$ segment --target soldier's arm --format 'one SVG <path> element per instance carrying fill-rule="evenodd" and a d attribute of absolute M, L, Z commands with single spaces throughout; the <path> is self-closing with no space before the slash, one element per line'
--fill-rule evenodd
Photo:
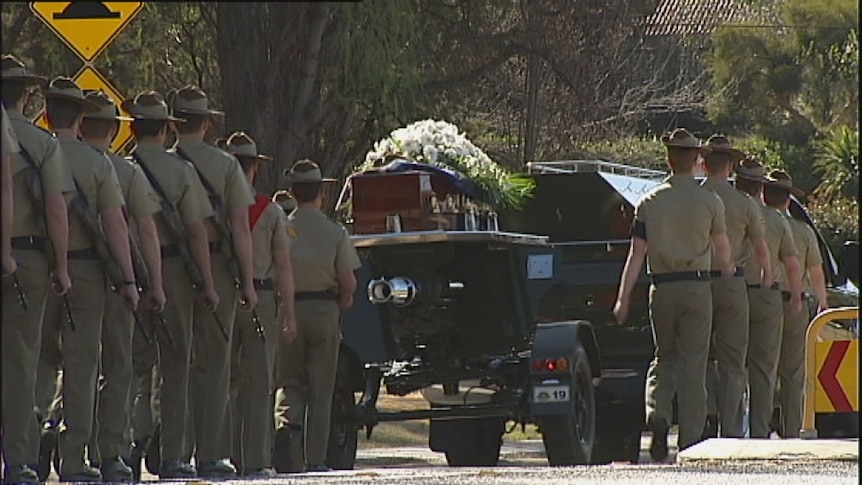
<path fill-rule="evenodd" d="M 720 234 L 713 234 L 711 238 L 715 252 L 716 257 L 720 263 L 724 276 L 732 276 L 734 273 L 734 267 L 731 258 L 731 250 L 729 241 L 726 233 Z"/>
<path fill-rule="evenodd" d="M 285 328 L 282 330 L 295 331 L 295 317 L 294 302 L 295 286 L 291 261 L 290 248 L 276 249 L 273 253 L 275 262 L 278 293 L 279 302 L 283 309 L 285 325 L 293 325 L 293 328 Z"/>
<path fill-rule="evenodd" d="M 153 290 L 162 291 L 163 285 L 161 266 L 161 257 L 158 233 L 153 215 L 143 215 L 135 218 L 135 222 L 139 236 L 141 248 L 141 252 L 148 270 L 150 278 L 150 284 Z"/>
<path fill-rule="evenodd" d="M 796 312 L 801 308 L 801 296 L 803 291 L 802 286 L 802 274 L 800 262 L 797 256 L 783 256 L 781 259 L 787 275 L 789 288 L 791 295 L 791 304 Z"/>
<path fill-rule="evenodd" d="M 135 280 L 134 270 L 131 261 L 129 241 L 128 227 L 121 207 L 105 208 L 100 211 L 101 220 L 107 243 L 121 270 L 125 281 L 134 282 Z"/>
<path fill-rule="evenodd" d="M 62 275 L 68 275 L 68 260 L 67 256 L 68 248 L 68 235 L 69 231 L 68 218 L 68 211 L 66 201 L 63 193 L 50 193 L 45 195 L 45 206 L 47 231 L 52 244 L 55 262 L 54 273 Z"/>
<path fill-rule="evenodd" d="M 205 292 L 214 292 L 214 284 L 211 265 L 208 239 L 206 229 L 203 220 L 199 220 L 185 225 L 186 235 L 188 241 L 191 254 L 200 269 Z"/>
<path fill-rule="evenodd" d="M 243 288 L 253 288 L 253 271 L 252 240 L 249 225 L 249 221 L 248 217 L 249 211 L 247 207 L 237 207 L 231 211 L 230 218 L 230 223 L 234 248 L 239 261 Z"/>
<path fill-rule="evenodd" d="M 771 266 L 771 260 L 769 256 L 768 247 L 765 237 L 762 237 L 758 239 L 750 239 L 751 244 L 757 262 L 762 269 L 761 280 L 762 286 L 766 288 L 771 287 L 774 281 L 774 278 Z"/>
<path fill-rule="evenodd" d="M 11 237 L 14 213 L 13 207 L 12 179 L 10 154 L 5 152 L 6 148 L 4 145 L 4 152 L 2 158 L 2 175 L 0 190 L 2 194 L 2 200 L 0 200 L 0 206 L 2 206 L 2 252 L 3 274 L 14 272 L 15 266 L 11 250 Z M 4 123 L 5 121 L 5 113 L 4 111 Z"/>
<path fill-rule="evenodd" d="M 630 248 L 623 270 L 621 277 L 620 286 L 616 303 L 613 312 L 617 322 L 621 324 L 625 322 L 627 318 L 629 310 L 631 293 L 641 272 L 646 256 L 648 248 L 647 240 L 643 237 L 633 235 L 631 239 Z"/>
<path fill-rule="evenodd" d="M 818 264 L 807 267 L 810 282 L 813 290 L 818 301 L 818 310 L 823 311 L 829 308 L 828 301 L 828 296 L 826 288 L 826 279 L 822 264 Z"/>

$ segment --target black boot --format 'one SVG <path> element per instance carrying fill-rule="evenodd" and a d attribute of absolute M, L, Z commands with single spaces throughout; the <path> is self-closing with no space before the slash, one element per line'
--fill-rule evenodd
<path fill-rule="evenodd" d="M 129 461 L 128 464 L 132 471 L 133 479 L 136 482 L 141 481 L 141 471 L 142 461 L 146 447 L 146 444 L 140 441 L 136 441 L 132 443 Z"/>
<path fill-rule="evenodd" d="M 701 442 L 711 438 L 718 438 L 718 430 L 719 424 L 717 415 L 707 415 L 701 439 Z"/>
<path fill-rule="evenodd" d="M 38 458 L 38 462 L 36 465 L 36 471 L 41 482 L 45 482 L 50 474 L 51 467 L 54 457 L 57 453 L 57 447 L 58 429 L 56 425 L 50 421 L 43 424 L 40 436 L 40 442 Z M 59 475 L 59 470 L 56 471 Z"/>

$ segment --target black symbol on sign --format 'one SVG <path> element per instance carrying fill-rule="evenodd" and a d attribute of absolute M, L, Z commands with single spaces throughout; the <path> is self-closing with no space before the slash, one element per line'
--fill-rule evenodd
<path fill-rule="evenodd" d="M 120 18 L 121 14 L 118 12 L 113 12 L 105 5 L 101 2 L 80 1 L 76 2 L 71 2 L 62 12 L 53 14 L 53 19 L 97 19 Z"/>

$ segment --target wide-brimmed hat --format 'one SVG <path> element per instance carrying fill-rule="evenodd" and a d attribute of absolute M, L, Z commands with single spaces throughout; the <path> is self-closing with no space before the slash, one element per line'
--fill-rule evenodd
<path fill-rule="evenodd" d="M 725 135 L 713 134 L 706 142 L 703 146 L 709 149 L 711 153 L 721 153 L 730 155 L 733 161 L 746 158 L 746 154 L 740 150 L 736 149 Z"/>
<path fill-rule="evenodd" d="M 95 112 L 85 114 L 84 117 L 90 119 L 125 121 L 132 121 L 133 119 L 129 117 L 121 116 L 118 108 L 114 101 L 105 93 L 100 90 L 85 90 L 85 99 L 99 106 L 99 110 Z"/>
<path fill-rule="evenodd" d="M 678 128 L 669 133 L 662 136 L 661 141 L 666 147 L 672 147 L 698 149 L 705 151 L 710 150 L 706 147 L 704 147 L 700 140 L 695 137 L 687 130 L 683 128 Z"/>
<path fill-rule="evenodd" d="M 226 141 L 226 151 L 239 158 L 253 159 L 267 161 L 273 161 L 272 157 L 258 154 L 257 146 L 253 139 L 244 132 L 240 131 L 232 134 Z"/>
<path fill-rule="evenodd" d="M 39 76 L 29 72 L 23 62 L 13 55 L 3 54 L 0 63 L 0 76 L 3 82 L 21 82 L 28 86 L 39 85 L 43 85 L 48 81 L 48 77 Z"/>
<path fill-rule="evenodd" d="M 171 108 L 175 114 L 210 115 L 225 115 L 222 111 L 211 109 L 209 105 L 209 100 L 205 92 L 196 86 L 188 85 L 177 90 L 172 97 L 171 102 Z"/>
<path fill-rule="evenodd" d="M 49 84 L 42 90 L 45 98 L 61 99 L 75 103 L 81 106 L 85 113 L 93 113 L 100 110 L 100 106 L 93 102 L 85 98 L 83 91 L 73 80 L 67 77 L 60 76 L 51 80 Z"/>
<path fill-rule="evenodd" d="M 805 197 L 807 194 L 799 188 L 793 186 L 792 179 L 788 173 L 782 170 L 772 170 L 767 176 L 771 180 L 765 183 L 768 185 L 786 190 L 798 197 Z"/>
<path fill-rule="evenodd" d="M 286 190 L 279 190 L 274 193 L 271 201 L 277 204 L 286 212 L 291 212 L 297 207 L 297 203 L 295 199 L 291 196 L 290 192 Z"/>
<path fill-rule="evenodd" d="M 767 183 L 772 180 L 766 176 L 765 168 L 761 163 L 754 159 L 749 157 L 742 160 L 734 166 L 735 175 L 736 177 L 762 183 Z"/>
<path fill-rule="evenodd" d="M 170 115 L 167 105 L 159 93 L 152 91 L 148 91 L 137 94 L 133 99 L 125 99 L 120 106 L 136 120 L 149 120 L 168 121 L 183 122 L 186 120 Z"/>
<path fill-rule="evenodd" d="M 302 160 L 297 162 L 289 169 L 285 170 L 284 174 L 292 184 L 334 182 L 338 179 L 324 178 L 318 165 L 314 162 L 310 160 Z"/>

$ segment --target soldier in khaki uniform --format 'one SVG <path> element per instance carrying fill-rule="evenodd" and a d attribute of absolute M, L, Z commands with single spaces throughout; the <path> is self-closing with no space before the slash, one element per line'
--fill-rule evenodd
<path fill-rule="evenodd" d="M 231 404 L 234 427 L 233 446 L 233 461 L 245 476 L 274 476 L 271 463 L 271 440 L 273 429 L 274 369 L 276 353 L 283 332 L 288 339 L 296 338 L 296 324 L 293 299 L 294 289 L 289 240 L 286 227 L 287 215 L 267 197 L 261 194 L 255 194 L 255 205 L 248 209 L 254 252 L 255 285 L 259 298 L 256 314 L 260 323 L 254 323 L 251 312 L 243 312 L 237 315 L 233 338 L 231 385 Z M 254 183 L 260 164 L 271 161 L 270 157 L 259 155 L 254 141 L 244 132 L 236 132 L 226 141 L 226 149 L 237 157 L 250 184 Z M 258 334 L 258 324 L 264 333 Z"/>
<path fill-rule="evenodd" d="M 2 100 L 18 139 L 20 151 L 11 154 L 12 189 L 15 211 L 13 217 L 10 244 L 16 264 L 15 277 L 3 278 L 2 333 L 2 404 L 4 475 L 6 482 L 38 483 L 39 477 L 29 465 L 38 462 L 39 429 L 33 414 L 35 399 L 36 366 L 41 346 L 41 329 L 50 284 L 58 295 L 65 295 L 71 287 L 67 264 L 68 230 L 68 214 L 64 194 L 73 192 L 75 187 L 68 167 L 63 161 L 59 143 L 53 135 L 31 123 L 23 114 L 34 86 L 44 83 L 47 79 L 29 73 L 21 62 L 13 56 L 4 55 L 0 64 L 2 71 Z M 31 162 L 41 169 L 41 207 L 35 204 L 31 192 L 33 177 Z M 18 288 L 25 297 L 26 307 L 19 299 Z M 53 261 L 47 257 L 46 250 L 53 250 Z"/>
<path fill-rule="evenodd" d="M 59 329 L 63 366 L 62 382 L 63 420 L 59 435 L 60 475 L 61 481 L 98 481 L 102 479 L 101 473 L 85 463 L 84 452 L 92 431 L 95 394 L 98 376 L 102 322 L 109 283 L 104 267 L 78 213 L 70 210 L 69 225 L 69 265 L 76 282 L 65 303 L 54 297 L 46 310 L 43 332 Z M 123 280 L 116 289 L 128 311 L 135 311 L 139 299 L 128 244 L 128 230 L 122 210 L 124 201 L 114 169 L 108 158 L 77 138 L 78 131 L 85 112 L 97 111 L 98 106 L 85 99 L 80 88 L 69 78 L 59 77 L 52 80 L 45 93 L 47 119 L 59 138 L 64 159 L 69 166 L 78 192 L 99 218 L 105 241 L 121 272 Z M 74 320 L 75 328 L 63 322 L 62 305 Z M 125 466 L 118 459 L 108 466 L 112 471 Z"/>
<path fill-rule="evenodd" d="M 325 471 L 329 469 L 325 463 L 330 427 L 330 417 L 341 334 L 339 325 L 340 311 L 351 307 L 356 286 L 354 271 L 360 267 L 361 263 L 345 228 L 329 219 L 320 209 L 322 201 L 320 190 L 322 182 L 333 180 L 322 178 L 321 171 L 314 162 L 304 160 L 296 163 L 287 175 L 292 185 L 291 191 L 299 206 L 291 215 L 288 232 L 292 239 L 291 251 L 293 258 L 297 320 L 299 335 L 293 342 L 282 340 L 283 346 L 279 353 L 279 389 L 276 399 L 276 454 L 286 453 L 278 448 L 279 435 L 291 435 L 289 452 L 292 469 L 283 471 L 301 471 L 305 463 L 307 471 Z M 301 460 L 304 444 L 305 460 Z"/>
<path fill-rule="evenodd" d="M 118 464 L 120 456 L 127 462 L 129 458 L 131 442 L 129 435 L 130 395 L 133 378 L 132 357 L 133 334 L 135 330 L 133 315 L 125 308 L 117 294 L 108 294 L 102 336 L 102 374 L 105 382 L 99 388 L 97 408 L 97 431 L 94 435 L 96 445 L 93 449 L 105 480 L 120 481 L 132 478 L 128 469 Z M 138 165 L 111 152 L 109 148 L 119 129 L 119 122 L 133 119 L 120 116 L 114 101 L 102 92 L 88 92 L 85 98 L 98 105 L 99 111 L 85 115 L 80 131 L 84 141 L 107 156 L 115 169 L 126 204 L 125 214 L 129 225 L 130 237 L 139 247 L 148 271 L 150 281 L 143 307 L 148 311 L 162 311 L 166 301 L 161 278 L 161 260 L 158 235 L 153 215 L 161 210 L 157 197 L 141 169 Z"/>
<path fill-rule="evenodd" d="M 277 204 L 281 207 L 285 214 L 290 215 L 296 208 L 296 202 L 294 198 L 290 195 L 289 191 L 285 190 L 280 190 L 275 192 L 272 198 L 272 201 Z"/>
<path fill-rule="evenodd" d="M 794 311 L 790 304 L 790 286 L 785 282 L 778 288 L 782 291 L 783 311 L 783 326 L 778 371 L 779 401 L 781 408 L 781 416 L 780 433 L 783 438 L 798 438 L 802 423 L 803 412 L 805 336 L 809 322 L 808 311 Z M 769 173 L 769 178 L 775 180 L 764 187 L 764 200 L 766 205 L 779 211 L 788 220 L 797 250 L 805 289 L 814 292 L 820 312 L 828 309 L 828 305 L 823 261 L 815 233 L 807 224 L 792 217 L 789 212 L 789 193 L 801 198 L 805 195 L 803 191 L 793 186 L 791 177 L 784 171 L 777 170 Z"/>
<path fill-rule="evenodd" d="M 712 295 L 710 282 L 711 250 L 715 251 L 716 267 L 722 271 L 721 277 L 731 277 L 734 273 L 725 226 L 724 205 L 719 197 L 698 185 L 694 178 L 696 163 L 703 148 L 699 141 L 683 128 L 661 138 L 668 149 L 668 159 L 672 174 L 663 184 L 646 195 L 637 205 L 632 232 L 631 249 L 624 268 L 614 314 L 618 322 L 623 323 L 628 316 L 631 292 L 646 258 L 652 282 L 649 305 L 655 350 L 655 356 L 648 370 L 645 394 L 647 425 L 654 432 L 650 452 L 654 460 L 661 461 L 667 456 L 667 434 L 672 418 L 672 399 L 676 391 L 679 405 L 679 449 L 685 449 L 700 440 L 704 426 L 707 409 L 705 378 L 712 318 Z"/>
<path fill-rule="evenodd" d="M 11 237 L 14 214 L 13 205 L 14 205 L 12 183 L 11 160 L 11 154 L 20 152 L 17 137 L 6 112 L 5 106 L 2 106 L 2 176 L 2 200 L 0 206 L 2 210 L 2 244 L 0 244 L 0 252 L 2 252 L 2 276 L 8 276 L 15 272 L 16 266 L 11 249 Z"/>
<path fill-rule="evenodd" d="M 729 278 L 721 277 L 720 271 L 715 270 L 711 272 L 713 308 L 713 348 L 717 362 L 717 388 L 711 389 L 717 400 L 722 437 L 743 438 L 743 397 L 746 387 L 746 373 L 745 368 L 749 321 L 748 300 L 743 270 L 751 255 L 747 241 L 754 250 L 754 255 L 762 269 L 761 283 L 766 287 L 771 286 L 773 280 L 764 231 L 763 217 L 759 205 L 749 196 L 733 188 L 729 181 L 732 169 L 737 161 L 745 158 L 745 153 L 735 149 L 726 137 L 714 134 L 705 145 L 711 150 L 704 156 L 708 175 L 702 186 L 715 192 L 724 203 L 727 234 L 731 249 L 731 258 L 736 268 L 735 276 Z M 713 267 L 719 267 L 718 262 L 713 257 Z"/>
<path fill-rule="evenodd" d="M 159 471 L 160 478 L 189 478 L 197 475 L 197 470 L 188 461 L 189 437 L 187 433 L 190 416 L 189 381 L 192 339 L 192 322 L 196 297 L 190 276 L 185 267 L 173 236 L 165 222 L 166 213 L 164 207 L 156 218 L 161 249 L 163 286 L 168 297 L 164 315 L 167 328 L 157 333 L 158 366 L 161 374 L 160 401 L 161 437 L 159 447 L 161 460 Z M 165 150 L 164 144 L 170 124 L 182 120 L 169 115 L 167 106 L 158 93 L 149 91 L 123 102 L 123 108 L 134 117 L 132 128 L 137 144 L 132 154 L 161 200 L 162 194 L 175 208 L 184 227 L 184 232 L 193 261 L 200 269 L 202 280 L 202 294 L 205 311 L 218 305 L 219 299 L 214 286 L 210 264 L 209 248 L 204 220 L 214 212 L 193 166 Z M 155 318 L 146 318 L 150 328 L 160 327 Z"/>
<path fill-rule="evenodd" d="M 211 126 L 211 116 L 224 114 L 210 108 L 207 97 L 201 90 L 188 85 L 177 91 L 172 104 L 174 113 L 185 118 L 187 122 L 178 127 L 178 142 L 175 149 L 177 155 L 190 162 L 197 172 L 211 200 L 219 196 L 223 205 L 220 216 L 229 223 L 233 245 L 238 261 L 232 259 L 228 240 L 223 240 L 213 220 L 206 223 L 211 251 L 213 277 L 221 303 L 216 311 L 228 335 L 227 342 L 211 312 L 196 307 L 194 322 L 193 356 L 191 380 L 191 395 L 194 436 L 194 455 L 199 475 L 203 477 L 227 477 L 236 475 L 236 470 L 229 460 L 232 451 L 229 409 L 231 338 L 236 316 L 238 297 L 236 283 L 241 284 L 242 300 L 247 310 L 254 309 L 258 299 L 253 283 L 252 241 L 249 228 L 248 209 L 254 202 L 250 186 L 236 158 L 212 145 L 204 142 L 204 136 Z M 230 267 L 235 264 L 239 266 L 238 283 Z"/>
<path fill-rule="evenodd" d="M 735 187 L 746 193 L 760 203 L 765 223 L 765 233 L 770 256 L 770 262 L 775 283 L 770 287 L 762 287 L 762 269 L 755 259 L 745 266 L 745 274 L 748 290 L 749 312 L 749 345 L 747 353 L 748 380 L 750 396 L 749 407 L 750 433 L 751 438 L 768 438 L 773 408 L 783 321 L 780 285 L 788 284 L 794 296 L 791 300 L 791 306 L 798 311 L 802 309 L 800 270 L 797 251 L 788 222 L 777 210 L 764 206 L 761 200 L 764 183 L 772 181 L 765 176 L 763 165 L 752 159 L 746 159 L 736 166 Z"/>

